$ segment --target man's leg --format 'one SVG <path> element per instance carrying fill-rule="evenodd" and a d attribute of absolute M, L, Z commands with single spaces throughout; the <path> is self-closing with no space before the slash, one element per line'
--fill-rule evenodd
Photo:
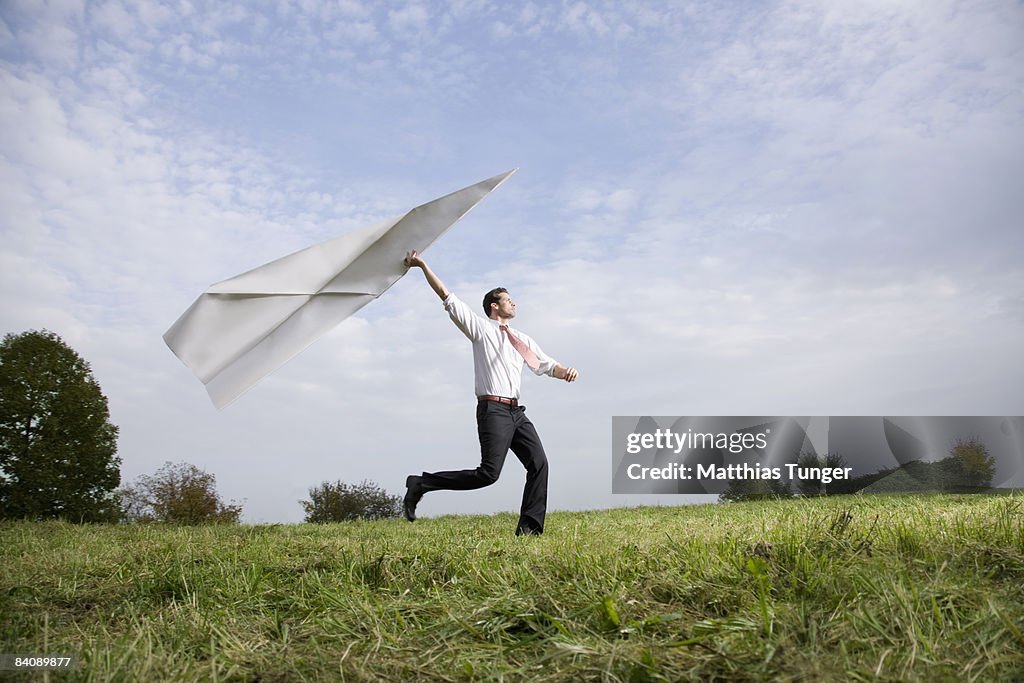
<path fill-rule="evenodd" d="M 471 490 L 486 487 L 496 482 L 502 469 L 504 461 L 516 430 L 515 417 L 511 406 L 491 401 L 478 401 L 476 414 L 481 451 L 481 464 L 475 469 L 423 473 L 421 477 L 411 476 L 407 481 L 408 488 L 405 500 L 406 516 L 411 522 L 415 517 L 415 508 L 424 493 L 437 490 Z"/>
<path fill-rule="evenodd" d="M 515 432 L 515 424 L 512 408 L 507 405 L 491 401 L 479 401 L 476 413 L 479 439 L 481 447 L 481 462 L 478 468 L 430 473 L 424 472 L 421 483 L 425 491 L 442 490 L 471 490 L 489 486 L 497 481 Z"/>
<path fill-rule="evenodd" d="M 531 421 L 525 416 L 525 408 L 519 407 L 516 428 L 511 444 L 511 448 L 526 469 L 526 476 L 520 516 L 516 531 L 517 535 L 543 533 L 546 512 L 548 473 L 548 463 L 541 441 Z"/>

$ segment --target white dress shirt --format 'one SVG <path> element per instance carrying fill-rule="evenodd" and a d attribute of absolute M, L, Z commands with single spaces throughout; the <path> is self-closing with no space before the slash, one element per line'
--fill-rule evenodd
<path fill-rule="evenodd" d="M 490 395 L 518 399 L 520 394 L 522 366 L 526 364 L 523 358 L 510 342 L 507 335 L 501 330 L 499 322 L 476 313 L 465 303 L 452 293 L 442 303 L 455 325 L 472 341 L 474 360 L 475 390 L 477 396 Z M 545 374 L 552 376 L 557 363 L 545 353 L 531 337 L 509 326 L 509 331 L 529 347 L 536 355 L 540 363 L 538 368 L 532 371 L 537 375 Z"/>

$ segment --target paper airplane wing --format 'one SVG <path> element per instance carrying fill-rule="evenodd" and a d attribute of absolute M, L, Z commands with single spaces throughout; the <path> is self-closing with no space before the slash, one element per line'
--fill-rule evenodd
<path fill-rule="evenodd" d="M 515 171 L 511 170 L 417 207 L 404 215 L 310 247 L 209 287 L 163 335 L 168 347 L 201 379 L 217 409 L 225 407 L 261 379 L 388 289 L 408 271 L 401 261 L 408 250 L 424 251 L 466 213 Z"/>

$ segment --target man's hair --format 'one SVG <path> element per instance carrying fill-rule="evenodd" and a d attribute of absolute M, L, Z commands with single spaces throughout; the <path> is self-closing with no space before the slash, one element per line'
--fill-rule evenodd
<path fill-rule="evenodd" d="M 491 311 L 490 307 L 492 303 L 498 303 L 500 293 L 507 293 L 507 290 L 502 287 L 497 287 L 486 293 L 483 300 L 483 307 L 488 318 L 491 317 Z"/>

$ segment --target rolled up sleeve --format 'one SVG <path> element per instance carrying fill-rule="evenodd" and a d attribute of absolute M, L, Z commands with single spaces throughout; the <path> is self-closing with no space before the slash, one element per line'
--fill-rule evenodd
<path fill-rule="evenodd" d="M 526 344 L 537 356 L 539 363 L 538 368 L 530 370 L 537 376 L 544 375 L 553 376 L 554 371 L 558 363 L 544 352 L 538 344 L 530 337 L 526 335 L 522 335 Z"/>
<path fill-rule="evenodd" d="M 480 316 L 476 314 L 458 297 L 450 293 L 448 297 L 443 301 L 443 305 L 455 325 L 473 342 L 483 337 L 483 323 Z"/>

